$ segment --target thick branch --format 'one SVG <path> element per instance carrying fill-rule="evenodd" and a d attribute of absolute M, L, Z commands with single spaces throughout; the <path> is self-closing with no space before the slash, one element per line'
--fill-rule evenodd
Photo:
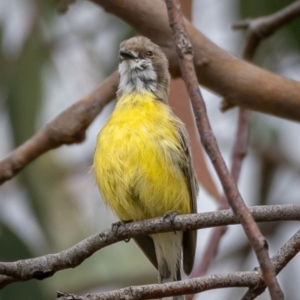
<path fill-rule="evenodd" d="M 118 75 L 115 71 L 111 76 L 106 79 L 96 90 L 71 106 L 60 114 L 36 134 L 19 147 L 12 152 L 0 162 L 0 184 L 10 179 L 31 162 L 44 153 L 50 150 L 65 144 L 81 143 L 85 138 L 85 134 L 87 129 L 91 123 L 107 103 L 115 98 L 118 82 Z"/>
<path fill-rule="evenodd" d="M 125 224 L 121 225 L 117 230 L 107 230 L 99 234 L 96 234 L 82 241 L 70 248 L 59 253 L 46 255 L 40 257 L 12 262 L 4 262 L 0 263 L 0 289 L 13 282 L 30 280 L 31 279 L 37 279 L 41 280 L 50 276 L 61 270 L 69 268 L 74 268 L 97 251 L 105 247 L 120 241 L 143 235 L 148 235 L 154 233 L 178 230 L 184 230 L 199 229 L 239 223 L 239 219 L 235 216 L 231 210 L 225 210 L 221 211 L 189 215 L 179 215 L 175 217 L 174 222 L 166 222 L 164 218 L 160 218 Z M 249 208 L 254 218 L 258 222 L 287 221 L 300 221 L 300 205 L 276 205 L 272 206 L 261 206 Z"/>
<path fill-rule="evenodd" d="M 197 76 L 199 83 L 210 89 L 223 97 L 231 106 L 235 105 L 293 120 L 300 121 L 300 83 L 279 76 L 250 64 L 233 56 L 216 46 L 192 25 L 186 19 L 184 23 L 186 28 L 194 50 L 194 60 Z M 174 46 L 172 42 L 171 33 L 168 23 L 167 12 L 163 1 L 157 0 L 129 0 L 125 1 L 121 0 L 90 0 L 100 5 L 110 13 L 114 14 L 132 26 L 141 34 L 148 37 L 154 42 L 160 45 L 167 55 L 170 63 L 170 69 L 173 76 L 179 76 L 180 72 L 175 50 Z"/>

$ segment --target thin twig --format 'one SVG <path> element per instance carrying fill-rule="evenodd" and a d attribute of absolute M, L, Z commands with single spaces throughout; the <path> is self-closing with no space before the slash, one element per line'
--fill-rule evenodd
<path fill-rule="evenodd" d="M 13 282 L 22 281 L 26 281 L 32 279 L 37 279 L 41 280 L 53 275 L 58 271 L 69 268 L 74 268 L 79 265 L 86 259 L 99 250 L 114 243 L 139 236 L 161 232 L 198 229 L 234 224 L 239 224 L 239 218 L 230 210 L 218 211 L 198 214 L 184 215 L 177 215 L 172 222 L 166 222 L 163 217 L 131 223 L 123 224 L 116 230 L 107 230 L 99 234 L 96 234 L 82 241 L 70 248 L 59 253 L 46 255 L 40 257 L 12 262 L 0 262 L 0 289 Z M 289 220 L 300 221 L 300 205 L 274 205 L 272 206 L 261 206 L 249 208 L 254 218 L 257 222 L 287 221 Z"/>
<path fill-rule="evenodd" d="M 250 115 L 249 111 L 241 108 L 239 109 L 238 124 L 238 128 L 234 145 L 232 157 L 232 162 L 231 173 L 235 182 L 237 183 L 241 169 L 242 163 L 244 158 L 246 154 L 248 130 L 248 123 Z M 227 226 L 223 226 L 214 228 L 210 235 L 207 245 L 199 265 L 193 271 L 190 277 L 192 278 L 201 276 L 205 275 L 211 262 L 215 256 L 217 252 L 220 242 L 227 230 Z M 229 208 L 229 206 L 225 196 L 223 195 L 220 199 L 219 211 L 220 210 Z M 194 297 L 190 296 L 186 299 L 189 300 Z"/>
<path fill-rule="evenodd" d="M 232 29 L 248 29 L 246 44 L 243 51 L 243 58 L 248 61 L 252 60 L 257 49 L 261 41 L 265 39 L 274 33 L 278 29 L 286 24 L 290 22 L 296 17 L 300 16 L 300 1 L 297 1 L 279 11 L 271 15 L 253 20 L 248 20 L 234 24 Z M 237 141 L 239 136 L 240 136 L 239 140 L 242 141 L 243 137 L 246 138 L 247 129 L 250 117 L 250 111 L 241 108 L 239 111 L 239 124 L 237 136 Z M 265 290 L 266 286 L 262 280 L 259 285 L 254 289 L 250 289 L 244 296 L 241 300 L 247 300 L 254 299 Z M 240 147 L 236 146 L 235 152 L 238 153 L 238 148 L 242 149 L 242 151 L 245 150 L 241 143 Z"/>
<path fill-rule="evenodd" d="M 268 16 L 262 17 L 252 20 L 246 20 L 238 22 L 232 25 L 233 29 L 248 29 L 247 45 L 244 51 L 244 55 L 243 55 L 246 60 L 251 60 L 261 40 L 265 39 L 274 33 L 278 29 L 286 24 L 290 22 L 295 18 L 300 16 L 300 1 L 296 1 L 283 9 L 275 13 Z"/>
<path fill-rule="evenodd" d="M 251 215 L 241 196 L 233 179 L 227 168 L 223 158 L 220 152 L 215 138 L 212 132 L 210 124 L 207 116 L 205 104 L 199 89 L 193 62 L 193 56 L 192 47 L 187 37 L 183 21 L 183 17 L 180 9 L 180 5 L 177 0 L 166 0 L 170 23 L 172 29 L 173 37 L 179 58 L 179 63 L 182 76 L 185 82 L 190 96 L 198 130 L 200 135 L 201 141 L 205 149 L 213 164 L 222 184 L 227 200 L 234 212 L 239 218 L 251 245 L 255 252 L 262 270 L 264 279 L 269 289 L 272 300 L 283 300 L 284 296 L 278 283 L 275 272 L 271 263 L 268 251 L 268 244 Z"/>
<path fill-rule="evenodd" d="M 163 284 L 157 284 L 138 286 L 133 286 L 113 291 L 96 294 L 90 294 L 78 297 L 79 296 L 59 292 L 56 300 L 117 300 L 125 299 L 129 300 L 140 299 L 147 299 L 156 298 L 186 294 L 191 294 L 198 293 L 213 289 L 228 287 L 242 287 L 246 286 L 254 289 L 259 286 L 261 279 L 261 274 L 260 270 L 255 270 L 251 272 L 238 272 L 205 276 L 198 278 Z M 300 231 L 298 231 L 277 253 L 271 260 L 278 274 L 287 264 L 300 250 Z M 251 300 L 255 298 L 246 298 L 242 300 Z"/>
<path fill-rule="evenodd" d="M 56 148 L 64 144 L 70 145 L 71 144 L 84 142 L 86 131 L 88 127 L 106 104 L 115 98 L 118 82 L 118 73 L 114 72 L 93 92 L 77 102 L 65 110 L 49 123 L 45 127 L 16 149 L 0 162 L 0 185 L 15 176 L 22 169 L 38 157 L 48 151 Z"/>
<path fill-rule="evenodd" d="M 248 135 L 248 124 L 250 116 L 250 112 L 242 108 L 239 109 L 238 123 L 238 127 L 232 155 L 232 160 L 231 173 L 235 182 L 237 183 L 240 173 L 243 160 L 246 154 Z M 197 267 L 190 277 L 196 277 L 203 276 L 207 271 L 210 263 L 215 256 L 217 252 L 220 242 L 223 236 L 227 230 L 227 226 L 222 226 L 220 227 L 214 228 L 211 234 L 205 250 L 198 268 Z M 220 200 L 219 210 L 230 208 L 225 196 L 223 195 Z"/>

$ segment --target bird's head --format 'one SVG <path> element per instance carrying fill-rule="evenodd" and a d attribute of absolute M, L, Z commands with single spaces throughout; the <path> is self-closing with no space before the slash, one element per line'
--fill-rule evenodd
<path fill-rule="evenodd" d="M 120 81 L 118 91 L 118 97 L 125 93 L 149 91 L 154 93 L 158 99 L 166 103 L 167 101 L 169 90 L 170 75 L 168 69 L 168 62 L 166 57 L 159 46 L 153 43 L 147 38 L 139 36 L 127 40 L 121 43 L 119 54 L 119 65 Z"/>

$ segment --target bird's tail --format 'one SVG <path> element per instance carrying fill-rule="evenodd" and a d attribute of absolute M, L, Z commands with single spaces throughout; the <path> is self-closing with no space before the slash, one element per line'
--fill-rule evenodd
<path fill-rule="evenodd" d="M 168 270 L 168 268 L 167 264 L 163 264 L 160 269 L 159 272 L 159 281 L 160 283 L 164 283 L 176 281 L 180 281 L 181 280 L 180 263 L 180 259 L 177 263 L 177 268 L 175 276 L 172 276 L 170 270 Z M 183 295 L 177 295 L 179 296 L 174 296 L 163 298 L 163 300 L 183 300 L 185 299 Z"/>
<path fill-rule="evenodd" d="M 181 279 L 180 267 L 181 263 L 181 258 L 182 236 L 183 238 L 182 232 L 161 233 L 152 236 L 154 242 L 157 259 L 158 263 L 159 281 L 161 283 L 165 283 L 182 280 Z M 185 300 L 183 295 L 178 296 L 174 296 L 163 298 L 165 300 Z"/>

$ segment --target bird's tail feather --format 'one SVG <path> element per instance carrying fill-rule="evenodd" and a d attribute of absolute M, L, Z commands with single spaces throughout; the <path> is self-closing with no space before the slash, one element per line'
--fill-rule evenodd
<path fill-rule="evenodd" d="M 157 259 L 159 276 L 159 283 L 166 283 L 181 280 L 180 268 L 181 264 L 181 253 L 183 234 L 182 232 L 171 232 L 167 233 L 162 233 L 156 234 L 151 236 L 153 240 Z M 173 300 L 184 300 L 184 296 L 173 296 L 162 299 Z"/>
<path fill-rule="evenodd" d="M 180 261 L 177 262 L 177 266 L 176 275 L 174 276 L 172 276 L 170 271 L 168 268 L 167 264 L 162 264 L 164 265 L 160 266 L 159 275 L 159 282 L 162 283 L 172 282 L 176 281 L 180 281 L 181 279 L 180 265 Z M 174 296 L 163 298 L 163 300 L 183 300 L 185 299 L 183 295 L 177 295 L 179 296 Z"/>

